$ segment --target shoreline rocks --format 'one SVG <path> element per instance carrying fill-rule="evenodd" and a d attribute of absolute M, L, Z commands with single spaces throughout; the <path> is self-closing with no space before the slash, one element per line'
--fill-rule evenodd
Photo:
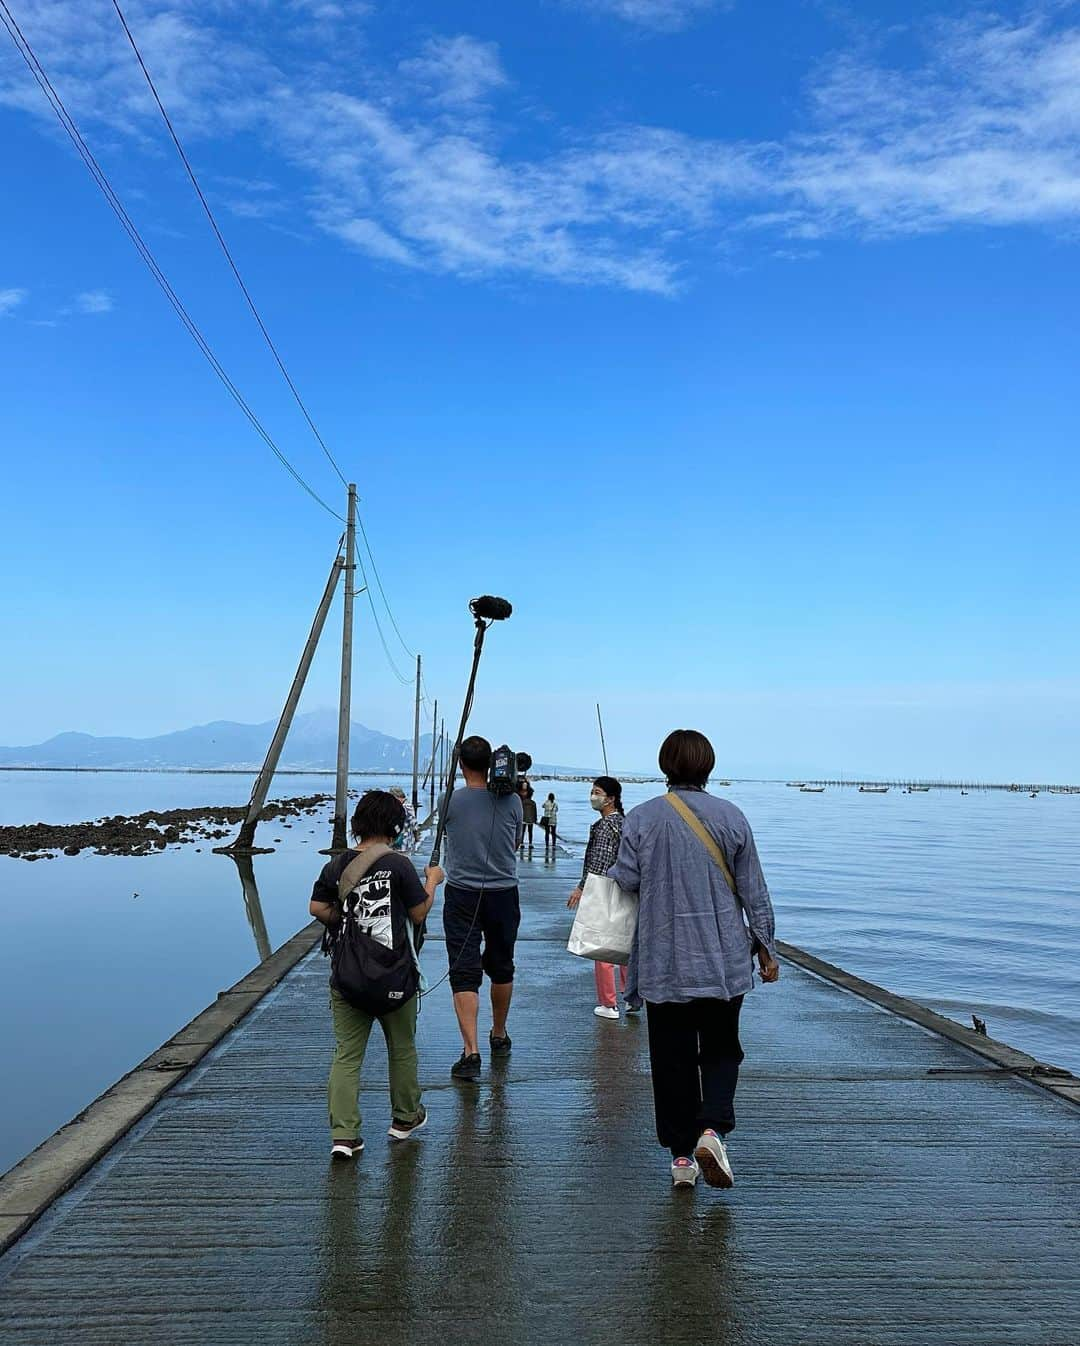
<path fill-rule="evenodd" d="M 247 806 L 216 806 L 184 809 L 148 810 L 138 814 L 107 816 L 94 821 L 68 824 L 37 823 L 0 827 L 0 854 L 31 861 L 55 858 L 58 854 L 76 856 L 86 849 L 100 855 L 150 855 L 171 846 L 191 844 L 200 839 L 222 841 L 243 821 Z M 327 793 L 270 801 L 260 814 L 260 821 L 300 818 L 318 813 L 334 797 Z"/>

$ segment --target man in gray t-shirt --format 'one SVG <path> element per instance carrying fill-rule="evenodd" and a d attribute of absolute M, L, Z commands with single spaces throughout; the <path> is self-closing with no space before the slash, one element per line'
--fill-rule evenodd
<path fill-rule="evenodd" d="M 489 979 L 493 1021 L 489 1044 L 493 1055 L 504 1055 L 512 1049 L 506 1026 L 513 988 L 515 944 L 520 918 L 515 855 L 522 836 L 522 804 L 518 794 L 497 797 L 486 788 L 491 758 L 491 744 L 477 735 L 464 740 L 459 754 L 465 785 L 439 800 L 445 821 L 447 882 L 444 891 L 443 919 L 454 1004 L 463 1042 L 463 1054 L 451 1071 L 453 1078 L 473 1082 L 479 1079 L 481 1064 L 478 1042 L 479 991 L 485 971 Z"/>

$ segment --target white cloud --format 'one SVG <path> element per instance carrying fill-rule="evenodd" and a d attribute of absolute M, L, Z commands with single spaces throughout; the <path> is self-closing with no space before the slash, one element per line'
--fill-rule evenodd
<path fill-rule="evenodd" d="M 940 25 L 921 69 L 907 72 L 846 60 L 835 63 L 813 91 L 818 130 L 787 148 L 774 195 L 790 199 L 770 220 L 796 235 L 815 238 L 853 230 L 870 233 L 921 233 L 957 224 L 1056 224 L 1080 219 L 1080 30 L 1054 31 L 1044 19 L 1014 25 L 999 22 Z"/>
<path fill-rule="evenodd" d="M 19 306 L 23 304 L 28 296 L 28 290 L 21 288 L 0 289 L 0 318 L 10 316 Z"/>
<path fill-rule="evenodd" d="M 660 30 L 676 30 L 685 26 L 700 14 L 714 8 L 725 0 L 568 0 L 589 9 L 607 13 L 628 22 Z"/>
<path fill-rule="evenodd" d="M 361 217 L 336 216 L 331 210 L 319 220 L 325 229 L 358 249 L 374 257 L 406 265 L 416 265 L 415 260 L 409 248 L 398 239 L 394 237 L 373 220 Z"/>
<path fill-rule="evenodd" d="M 716 194 L 750 185 L 756 171 L 745 153 L 648 128 L 631 128 L 545 159 L 508 161 L 479 139 L 419 121 L 409 123 L 368 101 L 333 93 L 293 111 L 288 120 L 294 158 L 323 182 L 319 223 L 338 236 L 379 257 L 470 275 L 515 272 L 545 276 L 572 283 L 598 283 L 666 294 L 676 288 L 678 267 L 654 238 L 659 232 L 697 229 L 707 224 Z"/>
<path fill-rule="evenodd" d="M 383 263 L 469 276 L 517 275 L 667 294 L 684 284 L 695 248 L 739 245 L 747 254 L 813 256 L 805 240 L 923 233 L 959 226 L 1035 226 L 1067 232 L 1080 224 L 1080 31 L 1034 16 L 1013 25 L 997 17 L 921 28 L 922 56 L 893 63 L 845 56 L 820 68 L 808 83 L 801 128 L 778 142 L 736 142 L 662 127 L 626 125 L 602 132 L 531 122 L 523 129 L 496 95 L 511 87 L 495 47 L 463 35 L 431 39 L 417 57 L 381 66 L 356 62 L 321 44 L 317 65 L 292 58 L 287 77 L 261 49 L 257 23 L 247 45 L 214 27 L 214 14 L 279 16 L 282 7 L 261 0 L 140 0 L 130 17 L 164 99 L 197 160 L 200 144 L 242 131 L 261 147 L 259 174 L 275 182 L 229 189 L 224 202 L 239 214 L 289 223 L 288 214 L 303 211 L 319 229 Z M 160 146 L 163 132 L 134 62 L 118 42 L 110 0 L 22 0 L 27 31 L 76 114 L 100 140 L 102 128 Z M 51 116 L 37 91 L 10 60 L 0 64 L 0 103 Z M 670 23 L 693 8 L 670 0 L 604 0 L 628 17 Z M 360 7 L 295 1 L 289 12 L 356 14 Z"/>
<path fill-rule="evenodd" d="M 75 312 L 86 315 L 97 315 L 109 313 L 113 310 L 114 304 L 111 296 L 105 290 L 94 290 L 79 293 L 74 297 L 73 306 Z"/>
<path fill-rule="evenodd" d="M 399 70 L 408 78 L 419 84 L 436 102 L 450 105 L 467 103 L 481 99 L 488 93 L 508 83 L 495 43 L 479 41 L 464 35 L 435 38 L 428 40 L 421 56 L 400 63 Z"/>
<path fill-rule="evenodd" d="M 185 133 L 221 135 L 250 127 L 261 119 L 263 102 L 273 88 L 275 69 L 264 56 L 206 23 L 203 16 L 210 6 L 191 0 L 166 3 L 146 0 L 125 9 L 140 47 L 169 113 Z M 110 0 L 20 0 L 18 23 L 76 121 L 91 119 L 119 132 L 158 135 L 156 107 L 119 25 Z M 55 126 L 54 114 L 16 53 L 7 43 L 0 59 L 0 104 L 22 109 Z"/>

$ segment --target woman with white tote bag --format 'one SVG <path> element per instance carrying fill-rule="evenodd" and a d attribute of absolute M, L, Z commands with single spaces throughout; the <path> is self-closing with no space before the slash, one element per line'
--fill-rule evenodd
<path fill-rule="evenodd" d="M 608 775 L 594 779 L 590 794 L 590 806 L 601 815 L 591 827 L 585 856 L 581 882 L 571 894 L 567 904 L 572 909 L 578 908 L 590 874 L 610 883 L 605 877 L 618 853 L 624 814 L 621 783 Z M 594 965 L 597 996 L 597 1003 L 594 1012 L 599 1018 L 619 1020 L 615 983 L 615 963 L 596 961 Z M 625 993 L 627 978 L 627 967 L 623 963 L 620 967 L 620 989 Z M 634 1006 L 627 1005 L 628 1010 L 640 1008 L 640 1002 Z"/>

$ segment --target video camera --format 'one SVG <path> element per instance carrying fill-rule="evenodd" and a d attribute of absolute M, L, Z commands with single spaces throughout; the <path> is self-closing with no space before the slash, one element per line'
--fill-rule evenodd
<path fill-rule="evenodd" d="M 490 792 L 497 796 L 509 795 L 516 792 L 520 777 L 525 775 L 531 767 L 533 759 L 527 753 L 521 752 L 515 753 L 505 744 L 492 751 L 487 787 Z"/>

